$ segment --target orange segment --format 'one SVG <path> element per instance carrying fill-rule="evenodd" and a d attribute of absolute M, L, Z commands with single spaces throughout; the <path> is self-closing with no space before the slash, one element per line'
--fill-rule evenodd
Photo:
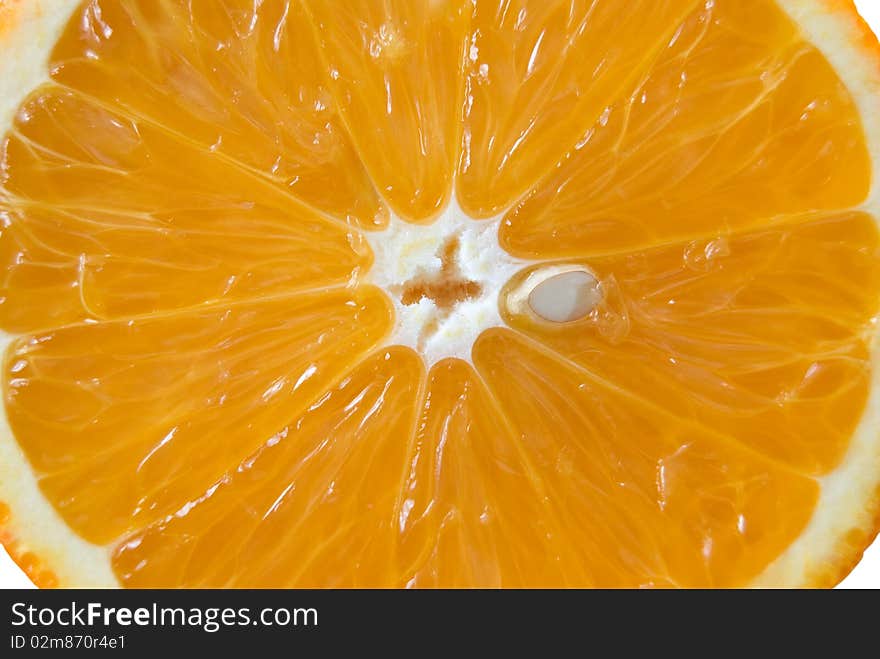
<path fill-rule="evenodd" d="M 854 207 L 867 198 L 873 171 L 857 109 L 835 71 L 772 0 L 747 1 L 704 3 L 676 32 L 633 90 L 610 105 L 556 169 L 507 215 L 501 238 L 504 247 L 519 256 L 537 257 L 598 254 L 766 225 L 772 217 Z"/>
<path fill-rule="evenodd" d="M 460 130 L 461 75 L 471 4 L 465 0 L 352 0 L 342 3 L 331 0 L 307 0 L 306 4 L 313 18 L 335 95 L 359 152 L 378 187 L 397 213 L 408 220 L 424 221 L 437 214 L 448 201 Z"/>
<path fill-rule="evenodd" d="M 567 514 L 561 535 L 554 538 L 556 545 L 577 547 L 579 556 L 574 566 L 588 573 L 591 585 L 620 587 L 672 584 L 682 586 L 724 586 L 745 584 L 802 530 L 814 507 L 819 486 L 814 481 L 777 466 L 723 438 L 630 397 L 503 329 L 486 333 L 475 347 L 474 361 L 515 429 L 517 444 L 528 454 L 549 506 L 557 506 Z M 535 549 L 531 561 L 549 560 L 556 553 Z M 775 513 L 780 509 L 787 510 L 783 518 Z"/>
<path fill-rule="evenodd" d="M 4 270 L 2 291 L 13 301 L 0 311 L 1 326 L 12 331 L 43 329 L 87 318 L 116 318 L 219 300 L 271 294 L 344 282 L 359 268 L 369 265 L 369 249 L 344 225 L 319 216 L 261 178 L 238 173 L 235 168 L 206 151 L 184 144 L 147 124 L 141 124 L 72 93 L 50 86 L 42 88 L 23 109 L 15 129 L 4 142 L 0 172 L 7 201 L 0 197 L 0 212 L 5 225 L 0 241 L 0 256 Z M 80 134 L 81 126 L 91 127 L 87 136 Z"/>
<path fill-rule="evenodd" d="M 394 349 L 372 356 L 339 381 L 305 411 L 291 414 L 272 439 L 240 462 L 228 462 L 229 469 L 197 499 L 126 540 L 114 553 L 113 564 L 123 584 L 132 586 L 159 585 L 264 587 L 268 586 L 380 586 L 395 582 L 389 550 L 398 531 L 395 509 L 401 475 L 406 468 L 406 438 L 412 434 L 423 370 L 420 359 L 408 350 Z"/>
<path fill-rule="evenodd" d="M 92 0 L 85 7 L 79 19 L 72 21 L 55 49 L 50 64 L 53 79 L 74 91 L 106 101 L 132 122 L 172 133 L 184 142 L 209 150 L 234 164 L 242 172 L 252 172 L 316 208 L 367 227 L 382 225 L 388 218 L 344 128 L 321 70 L 319 54 L 299 1 L 267 0 L 256 3 L 219 0 L 208 3 L 179 0 Z"/>
<path fill-rule="evenodd" d="M 485 217 L 505 210 L 556 164 L 600 116 L 609 102 L 635 85 L 658 51 L 675 33 L 680 21 L 696 6 L 694 0 L 639 0 L 627 2 L 571 2 L 567 0 L 532 2 L 526 0 L 493 0 L 477 2 L 467 60 L 463 143 L 457 191 L 460 203 L 471 216 Z"/>
<path fill-rule="evenodd" d="M 21 339 L 8 350 L 4 367 L 6 413 L 16 438 L 32 464 L 43 491 L 71 527 L 91 542 L 104 543 L 165 515 L 194 498 L 232 466 L 265 443 L 273 444 L 290 418 L 318 398 L 335 377 L 379 341 L 389 327 L 389 309 L 378 290 L 341 290 L 184 312 L 129 321 L 74 326 Z"/>
<path fill-rule="evenodd" d="M 564 545 L 558 531 L 564 527 L 562 511 L 555 507 L 534 481 L 533 471 L 496 404 L 472 368 L 458 359 L 437 363 L 430 373 L 418 432 L 409 453 L 408 465 L 400 495 L 398 569 L 403 585 L 410 587 L 489 587 L 534 585 L 564 581 L 567 577 L 585 584 L 587 578 L 581 566 L 572 565 L 571 557 L 578 552 Z"/>
<path fill-rule="evenodd" d="M 548 327 L 523 316 L 510 318 L 511 323 L 606 381 L 683 418 L 691 418 L 760 452 L 812 474 L 828 473 L 845 454 L 870 390 L 871 319 L 877 314 L 880 285 L 879 238 L 875 219 L 865 214 L 852 214 L 816 220 L 787 228 L 710 241 L 701 241 L 590 261 L 603 287 L 605 301 L 589 318 L 569 326 Z"/>

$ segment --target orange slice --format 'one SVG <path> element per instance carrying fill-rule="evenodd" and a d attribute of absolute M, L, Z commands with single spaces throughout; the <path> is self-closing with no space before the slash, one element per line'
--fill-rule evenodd
<path fill-rule="evenodd" d="M 157 587 L 577 587 L 826 586 L 841 580 L 876 535 L 880 513 L 880 400 L 876 320 L 880 311 L 880 196 L 875 171 L 880 153 L 880 45 L 846 0 L 459 1 L 186 0 L 0 0 L 0 97 L 0 327 L 4 413 L 0 418 L 0 541 L 38 585 Z"/>

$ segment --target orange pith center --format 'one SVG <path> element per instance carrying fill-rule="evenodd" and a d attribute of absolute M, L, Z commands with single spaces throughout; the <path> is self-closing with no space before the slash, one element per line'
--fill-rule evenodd
<path fill-rule="evenodd" d="M 112 568 L 123 586 L 599 586 L 744 585 L 761 572 L 805 529 L 820 493 L 819 479 L 840 464 L 861 418 L 870 388 L 873 324 L 880 298 L 877 220 L 864 209 L 873 173 L 859 112 L 831 65 L 772 0 L 412 1 L 89 0 L 77 10 L 50 57 L 50 80 L 26 99 L 0 150 L 0 329 L 18 335 L 4 357 L 4 396 L 10 427 L 33 468 L 43 493 L 75 534 L 112 549 Z M 471 361 L 447 359 L 427 368 L 417 351 L 386 343 L 394 324 L 393 294 L 406 306 L 427 297 L 446 313 L 483 292 L 461 272 L 455 239 L 443 245 L 441 273 L 387 292 L 364 282 L 375 259 L 363 235 L 387 228 L 392 212 L 409 223 L 430 223 L 453 198 L 474 219 L 503 215 L 498 242 L 516 258 L 586 265 L 601 281 L 604 298 L 590 317 L 557 328 L 513 312 L 474 343 Z"/>

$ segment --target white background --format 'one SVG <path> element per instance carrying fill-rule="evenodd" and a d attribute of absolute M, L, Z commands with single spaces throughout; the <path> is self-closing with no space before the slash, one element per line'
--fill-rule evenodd
<path fill-rule="evenodd" d="M 845 588 L 880 588 L 880 539 L 866 553 L 862 561 L 840 587 Z M 31 582 L 11 560 L 5 551 L 0 545 L 0 588 L 33 588 Z M 880 33 L 880 0 L 855 0 L 856 4 L 863 15 L 879 35 Z"/>

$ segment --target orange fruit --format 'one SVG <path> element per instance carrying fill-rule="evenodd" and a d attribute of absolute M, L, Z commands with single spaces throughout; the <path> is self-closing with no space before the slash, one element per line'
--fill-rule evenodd
<path fill-rule="evenodd" d="M 0 423 L 0 541 L 39 585 L 202 586 L 811 586 L 836 584 L 875 536 L 880 508 L 880 406 L 876 320 L 880 306 L 880 198 L 875 169 L 880 152 L 880 46 L 847 0 L 356 0 L 214 0 L 200 4 L 178 0 L 0 1 L 0 93 L 0 314 L 5 412 Z"/>

